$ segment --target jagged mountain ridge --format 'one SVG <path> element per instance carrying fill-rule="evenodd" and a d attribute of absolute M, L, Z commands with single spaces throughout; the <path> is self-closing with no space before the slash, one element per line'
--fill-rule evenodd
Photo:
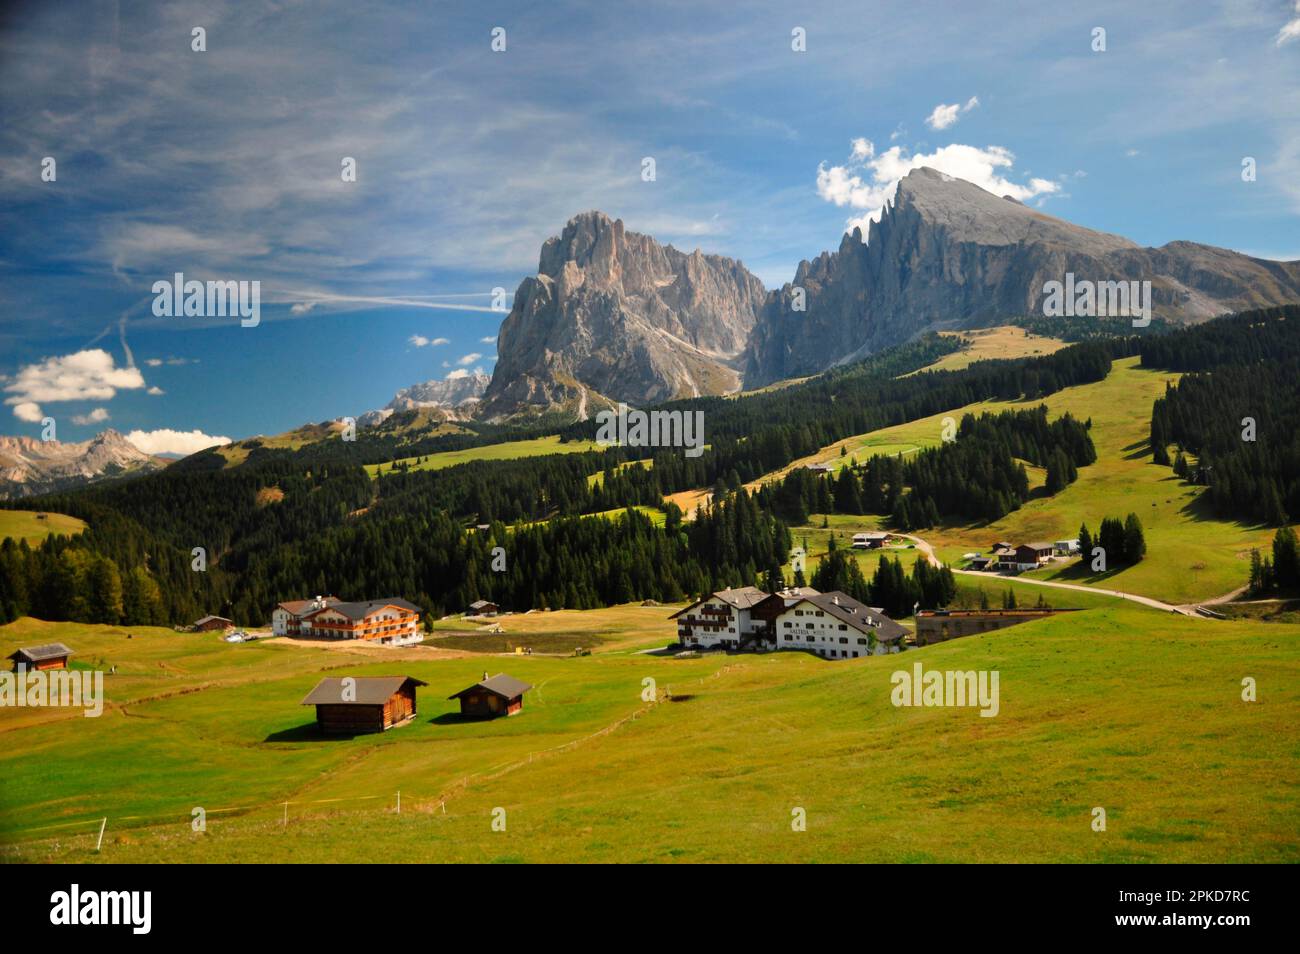
<path fill-rule="evenodd" d="M 571 218 L 560 236 L 548 239 L 542 246 L 537 275 L 523 280 L 498 335 L 498 363 L 478 411 L 482 417 L 500 417 L 526 410 L 569 409 L 580 418 L 616 400 L 641 405 L 682 397 L 737 391 L 741 382 L 735 365 L 767 294 L 761 282 L 738 261 L 697 251 L 688 254 L 624 228 L 624 223 L 594 210 Z"/>
<path fill-rule="evenodd" d="M 44 441 L 26 436 L 0 436 L 0 499 L 13 499 L 60 491 L 111 478 L 139 475 L 160 469 L 164 463 L 138 449 L 116 430 L 109 428 L 87 441 L 75 442 Z"/>
<path fill-rule="evenodd" d="M 902 342 L 930 329 L 961 329 L 995 318 L 1041 313 L 1044 282 L 1063 279 L 1068 271 L 1089 281 L 1152 281 L 1152 315 L 1178 323 L 1201 321 L 1226 312 L 1300 301 L 1300 262 L 1273 262 L 1206 245 L 1177 241 L 1158 248 L 1144 248 L 1123 237 L 1081 227 L 988 192 L 975 185 L 926 167 L 906 175 L 879 222 L 872 222 L 866 244 L 858 230 L 844 236 L 838 250 L 800 263 L 793 282 L 770 294 L 747 346 L 744 365 L 746 387 L 760 386 L 789 377 L 808 375 Z M 797 285 L 805 290 L 806 310 L 798 313 L 792 306 Z"/>
<path fill-rule="evenodd" d="M 384 408 L 366 412 L 357 417 L 357 423 L 364 427 L 374 426 L 386 420 L 395 412 L 425 408 L 437 408 L 446 412 L 442 417 L 447 420 L 461 420 L 471 415 L 474 406 L 481 399 L 491 380 L 490 376 L 479 371 L 441 380 L 430 380 L 399 389 L 393 398 Z"/>

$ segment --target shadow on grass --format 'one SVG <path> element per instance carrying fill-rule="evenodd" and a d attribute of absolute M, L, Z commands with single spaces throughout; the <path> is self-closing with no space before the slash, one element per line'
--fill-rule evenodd
<path fill-rule="evenodd" d="M 1135 460 L 1143 458 L 1150 458 L 1153 454 L 1153 450 L 1150 445 L 1149 441 L 1144 440 L 1127 446 L 1123 450 L 1128 453 L 1124 453 L 1124 460 Z"/>
<path fill-rule="evenodd" d="M 263 742 L 309 742 L 332 741 L 346 741 L 355 737 L 354 734 L 336 734 L 323 732 L 315 721 L 270 734 L 265 738 Z"/>
<path fill-rule="evenodd" d="M 430 724 L 443 726 L 452 725 L 473 724 L 493 721 L 496 718 L 506 717 L 504 713 L 496 717 L 486 717 L 465 715 L 459 712 L 447 712 L 439 715 L 429 720 Z"/>

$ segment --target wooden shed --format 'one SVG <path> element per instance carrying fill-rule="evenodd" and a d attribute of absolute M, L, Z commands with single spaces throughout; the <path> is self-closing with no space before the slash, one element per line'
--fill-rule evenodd
<path fill-rule="evenodd" d="M 471 603 L 464 616 L 496 616 L 499 612 L 499 605 L 486 600 L 479 600 Z"/>
<path fill-rule="evenodd" d="M 417 716 L 416 687 L 428 684 L 410 676 L 388 676 L 384 677 L 358 677 L 324 678 L 300 704 L 316 706 L 318 725 L 323 732 L 331 734 L 357 734 L 381 732 L 412 720 Z"/>
<path fill-rule="evenodd" d="M 485 671 L 483 680 L 449 697 L 460 700 L 462 716 L 473 718 L 493 718 L 501 716 L 513 716 L 522 710 L 522 697 L 532 686 L 505 674 L 499 674 L 490 678 Z"/>
<path fill-rule="evenodd" d="M 227 628 L 233 626 L 233 621 L 229 619 L 212 615 L 208 615 L 203 617 L 195 622 L 193 626 L 194 631 L 223 631 Z"/>
<path fill-rule="evenodd" d="M 66 669 L 68 665 L 68 659 L 74 651 L 60 642 L 20 648 L 6 658 L 12 661 L 14 673 L 21 668 L 29 670 L 43 670 Z"/>

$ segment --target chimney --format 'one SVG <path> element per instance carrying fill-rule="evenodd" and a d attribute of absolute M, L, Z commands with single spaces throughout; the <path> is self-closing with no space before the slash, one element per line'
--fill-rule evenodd
<path fill-rule="evenodd" d="M 834 596 L 833 599 L 833 604 L 837 606 L 839 605 L 839 601 L 838 596 Z"/>
<path fill-rule="evenodd" d="M 487 681 L 489 678 L 489 673 L 486 671 L 484 671 L 482 677 L 482 681 Z"/>

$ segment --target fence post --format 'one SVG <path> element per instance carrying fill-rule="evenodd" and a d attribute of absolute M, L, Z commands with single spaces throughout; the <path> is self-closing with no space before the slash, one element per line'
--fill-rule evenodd
<path fill-rule="evenodd" d="M 98 838 L 96 848 L 96 852 L 100 851 L 107 820 L 105 815 L 101 824 L 101 829 Z"/>

